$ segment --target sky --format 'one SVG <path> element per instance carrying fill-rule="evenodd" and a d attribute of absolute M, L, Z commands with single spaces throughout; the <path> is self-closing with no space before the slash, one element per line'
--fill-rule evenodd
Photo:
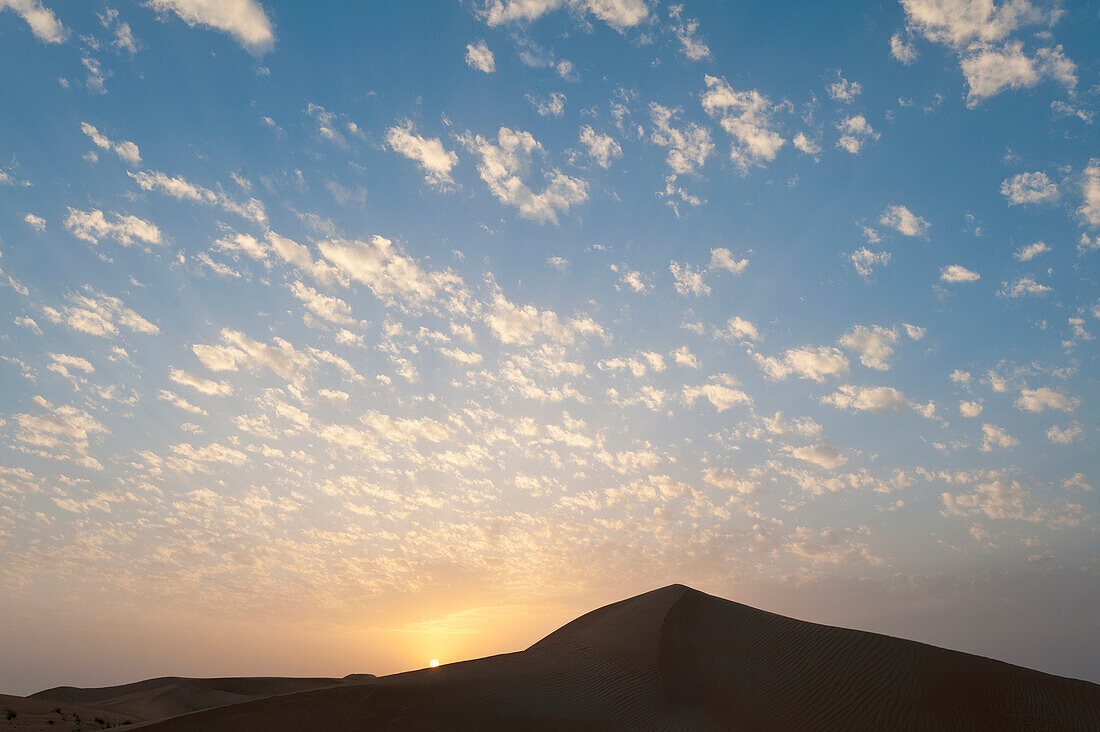
<path fill-rule="evenodd" d="M 573 617 L 606 603 L 675 582 L 789 616 L 906 637 L 1100 682 L 1100 577 L 1097 342 L 1100 326 L 1099 5 L 1018 0 L 907 0 L 860 4 L 539 0 L 306 4 L 281 0 L 0 0 L 0 658 L 0 692 L 27 693 L 54 685 L 106 685 L 155 676 L 383 674 L 523 648 Z"/>

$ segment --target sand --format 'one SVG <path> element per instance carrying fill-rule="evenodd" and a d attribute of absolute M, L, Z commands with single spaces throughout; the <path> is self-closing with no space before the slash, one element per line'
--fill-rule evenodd
<path fill-rule="evenodd" d="M 68 732 L 72 730 L 91 730 L 111 728 L 138 721 L 135 717 L 103 710 L 46 700 L 0 694 L 0 730 L 14 730 L 29 731 L 52 730 L 56 732 Z"/>
<path fill-rule="evenodd" d="M 571 622 L 524 651 L 200 711 L 149 724 L 147 730 L 278 731 L 397 729 L 716 729 L 777 730 L 922 729 L 941 730 L 1100 730 L 1100 685 L 1054 676 L 989 659 L 882 635 L 815 624 L 784 617 L 673 585 L 598 609 Z"/>

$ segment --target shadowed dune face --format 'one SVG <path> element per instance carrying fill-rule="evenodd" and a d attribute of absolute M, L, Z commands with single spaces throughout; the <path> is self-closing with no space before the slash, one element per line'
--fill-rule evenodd
<path fill-rule="evenodd" d="M 569 623 L 524 651 L 381 678 L 363 683 L 279 696 L 182 716 L 151 725 L 155 730 L 281 730 L 466 728 L 583 729 L 1064 729 L 1100 729 L 1100 685 L 1053 676 L 980 657 L 886 636 L 813 624 L 768 613 L 674 585 L 598 609 Z"/>
<path fill-rule="evenodd" d="M 346 680 L 335 678 L 273 678 L 255 677 L 233 678 L 195 678 L 163 677 L 118 686 L 95 688 L 59 687 L 38 692 L 28 698 L 75 705 L 125 715 L 134 720 L 155 720 L 276 695 L 294 693 L 341 684 Z M 356 675 L 359 681 L 365 676 L 370 675 Z"/>

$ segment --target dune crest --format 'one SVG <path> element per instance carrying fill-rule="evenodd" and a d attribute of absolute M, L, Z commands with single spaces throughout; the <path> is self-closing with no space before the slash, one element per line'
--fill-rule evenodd
<path fill-rule="evenodd" d="M 1100 686 L 903 639 L 804 622 L 708 595 L 681 585 L 673 585 L 597 609 L 569 623 L 523 651 L 332 687 L 282 695 L 188 714 L 149 725 L 149 730 L 245 730 L 468 729 L 736 729 L 759 730 L 870 729 L 973 729 L 977 730 L 1100 729 Z"/>

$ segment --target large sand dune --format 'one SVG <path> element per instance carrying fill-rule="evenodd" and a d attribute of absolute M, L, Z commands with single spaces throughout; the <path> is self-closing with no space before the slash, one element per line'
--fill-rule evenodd
<path fill-rule="evenodd" d="M 414 729 L 736 729 L 746 730 L 889 729 L 972 730 L 1100 729 L 1100 685 L 1045 674 L 989 659 L 881 635 L 814 624 L 783 617 L 674 585 L 598 609 L 569 623 L 525 651 L 211 709 L 153 723 L 147 729 L 227 731 Z"/>

